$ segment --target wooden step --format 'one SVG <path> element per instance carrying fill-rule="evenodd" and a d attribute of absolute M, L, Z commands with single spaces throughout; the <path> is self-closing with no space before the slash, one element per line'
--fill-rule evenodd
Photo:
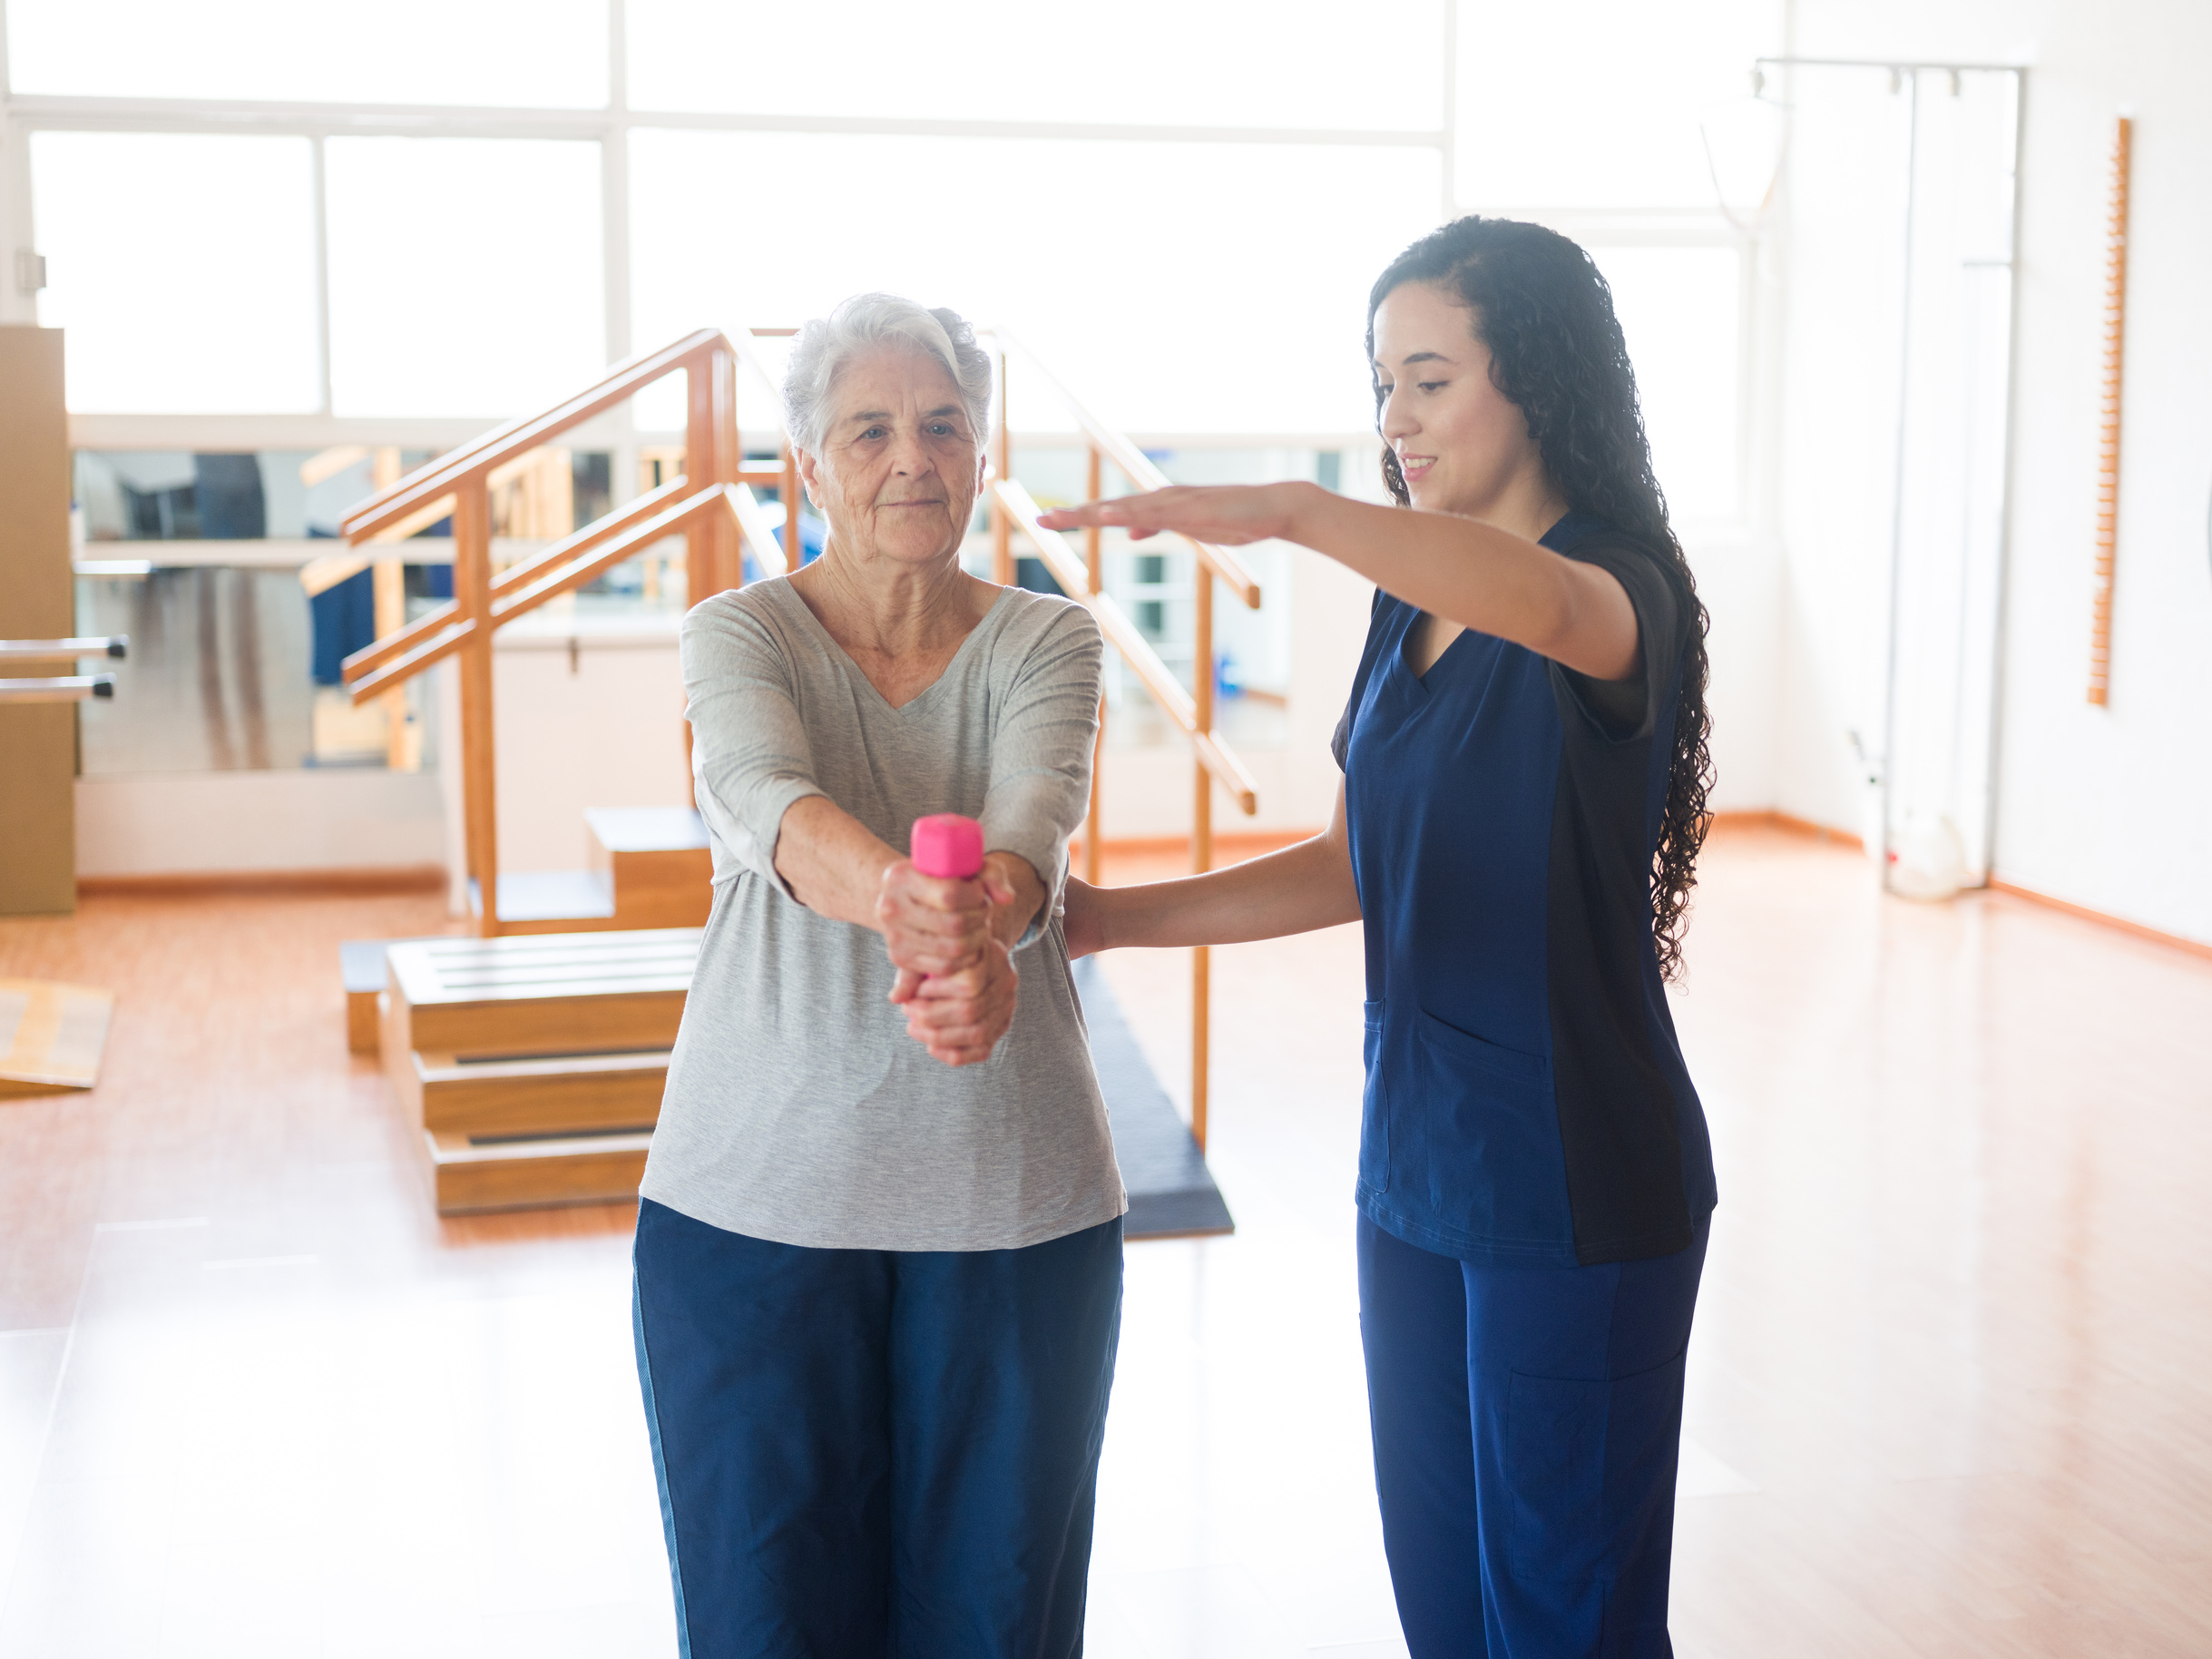
<path fill-rule="evenodd" d="M 49 981 L 0 978 L 0 1095 L 12 1096 L 90 1089 L 94 1085 L 113 1010 L 114 994 L 103 988 Z"/>
<path fill-rule="evenodd" d="M 690 808 L 622 808 L 586 810 L 588 873 L 603 879 L 611 894 L 614 926 L 625 929 L 704 926 L 711 905 L 712 862 L 706 830 L 698 811 Z"/>
<path fill-rule="evenodd" d="M 664 1049 L 615 1054 L 467 1060 L 447 1054 L 413 1054 L 413 1089 L 403 1091 L 403 1105 L 409 1120 L 429 1130 L 468 1137 L 548 1136 L 616 1130 L 648 1131 L 657 1121 L 670 1055 Z"/>
<path fill-rule="evenodd" d="M 564 1054 L 608 1054 L 666 1049 L 673 1044 L 696 960 L 700 933 L 692 928 L 433 941 L 395 945 L 388 949 L 383 1050 L 387 1068 L 404 1091 L 411 1085 L 415 1050 L 474 1059 Z"/>
<path fill-rule="evenodd" d="M 451 1133 L 424 1131 L 438 1212 L 443 1215 L 572 1204 L 635 1201 L 651 1141 L 651 1133 L 582 1135 L 484 1142 Z"/>
<path fill-rule="evenodd" d="M 507 872 L 498 876 L 499 928 L 506 935 L 559 934 L 621 928 L 612 891 L 604 874 L 588 870 Z M 481 886 L 473 877 L 466 886 L 471 915 L 482 915 Z"/>
<path fill-rule="evenodd" d="M 380 1053 L 383 996 L 387 982 L 387 951 L 395 944 L 428 942 L 421 939 L 350 941 L 341 942 L 341 975 L 346 1000 L 348 1052 L 373 1056 Z"/>

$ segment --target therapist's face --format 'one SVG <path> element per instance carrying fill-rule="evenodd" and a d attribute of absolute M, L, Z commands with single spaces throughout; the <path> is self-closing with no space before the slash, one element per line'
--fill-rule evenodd
<path fill-rule="evenodd" d="M 808 496 L 828 522 L 828 555 L 859 564 L 912 565 L 955 560 L 980 487 L 984 456 L 953 378 L 935 358 L 918 349 L 890 347 L 854 357 L 841 367 L 830 389 L 831 416 L 817 455 L 800 454 L 799 466 Z"/>
<path fill-rule="evenodd" d="M 1375 313 L 1375 375 L 1383 394 L 1380 429 L 1395 454 L 1414 506 L 1493 521 L 1512 516 L 1519 500 L 1532 492 L 1546 494 L 1542 459 L 1521 410 L 1497 389 L 1491 378 L 1491 353 L 1474 333 L 1473 312 L 1446 291 L 1428 283 L 1408 282 L 1391 291 Z"/>

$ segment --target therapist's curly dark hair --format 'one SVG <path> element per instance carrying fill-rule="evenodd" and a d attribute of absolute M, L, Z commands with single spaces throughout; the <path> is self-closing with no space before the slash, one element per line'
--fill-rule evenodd
<path fill-rule="evenodd" d="M 1586 251 L 1572 241 L 1535 223 L 1470 215 L 1442 227 L 1411 245 L 1388 266 L 1371 289 L 1366 335 L 1369 363 L 1374 363 L 1374 314 L 1391 291 L 1408 282 L 1433 283 L 1470 308 L 1473 331 L 1491 353 L 1493 384 L 1522 412 L 1550 478 L 1571 507 L 1593 513 L 1667 562 L 1690 609 L 1692 620 L 1682 664 L 1668 790 L 1649 888 L 1655 947 L 1663 976 L 1678 979 L 1698 856 L 1710 821 L 1707 802 L 1715 776 L 1709 749 L 1708 612 L 1697 594 L 1694 575 L 1670 525 L 1664 495 L 1655 476 L 1633 370 L 1606 280 Z M 1385 485 L 1400 506 L 1411 502 L 1395 452 L 1385 444 L 1382 464 Z M 1377 427 L 1385 397 L 1377 376 Z"/>

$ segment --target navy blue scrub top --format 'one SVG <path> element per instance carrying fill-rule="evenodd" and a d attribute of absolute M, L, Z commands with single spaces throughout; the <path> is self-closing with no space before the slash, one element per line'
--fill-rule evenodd
<path fill-rule="evenodd" d="M 1552 526 L 1542 545 L 1613 573 L 1637 611 L 1644 668 L 1639 682 L 1597 683 L 1519 645 L 1468 629 L 1418 678 L 1404 655 L 1420 610 L 1378 590 L 1365 650 L 1333 748 L 1346 774 L 1350 849 L 1364 921 L 1366 957 L 1365 1083 L 1356 1199 L 1374 1223 L 1421 1249 L 1494 1266 L 1575 1266 L 1655 1257 L 1683 1250 L 1717 1198 L 1706 1124 L 1671 1023 L 1652 935 L 1649 885 L 1671 762 L 1677 698 L 1695 602 L 1671 564 L 1589 513 L 1575 511 Z"/>

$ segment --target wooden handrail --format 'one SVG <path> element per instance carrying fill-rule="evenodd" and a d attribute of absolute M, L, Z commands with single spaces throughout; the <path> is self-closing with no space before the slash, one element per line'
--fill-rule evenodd
<path fill-rule="evenodd" d="M 364 502 L 341 520 L 341 533 L 348 542 L 361 542 L 413 511 L 428 506 L 478 475 L 545 444 L 567 429 L 635 395 L 640 389 L 718 349 L 736 350 L 719 329 L 701 329 L 656 351 L 641 354 L 615 366 L 596 384 L 543 413 L 514 420 L 456 449 Z"/>
<path fill-rule="evenodd" d="M 1256 782 L 1232 750 L 1200 724 L 1197 704 L 1116 600 L 1105 593 L 1089 594 L 1085 564 L 1058 533 L 1045 528 L 1037 521 L 1041 509 L 1018 481 L 993 479 L 990 486 L 995 498 L 1030 541 L 1063 591 L 1091 610 L 1105 635 L 1192 745 L 1196 756 L 1246 815 L 1255 814 L 1258 807 Z"/>
<path fill-rule="evenodd" d="M 604 537 L 587 551 L 570 550 L 564 560 L 551 556 L 565 543 L 524 569 L 536 576 L 524 584 L 507 584 L 504 598 L 494 598 L 490 626 L 496 628 L 582 584 L 664 537 L 680 530 L 698 515 L 718 506 L 731 512 L 741 528 L 744 521 L 732 498 L 737 486 L 719 486 L 698 491 Z M 365 652 L 347 660 L 343 672 L 362 675 L 351 684 L 350 698 L 357 706 L 417 674 L 459 649 L 474 636 L 476 623 L 449 605 L 424 618 L 410 633 L 416 643 L 399 654 L 387 653 L 380 665 L 356 665 Z M 422 625 L 434 624 L 426 639 Z"/>
<path fill-rule="evenodd" d="M 542 573 L 573 559 L 651 517 L 684 496 L 690 486 L 687 475 L 679 475 L 654 490 L 633 499 L 494 578 L 492 587 L 495 604 L 499 594 L 535 580 Z M 436 634 L 458 615 L 457 602 L 447 601 L 402 629 L 345 658 L 340 675 L 348 685 Z"/>
<path fill-rule="evenodd" d="M 745 541 L 751 545 L 762 567 L 777 576 L 786 574 L 792 567 L 792 556 L 778 541 L 749 486 L 741 484 L 731 487 L 730 499 Z M 786 525 L 791 525 L 796 515 L 787 509 Z"/>
<path fill-rule="evenodd" d="M 1111 461 L 1133 483 L 1147 490 L 1169 487 L 1171 481 L 1125 437 L 1104 424 L 1076 398 L 1020 339 L 1003 329 L 991 330 L 1001 347 L 1023 357 L 1027 370 L 1046 383 L 1075 418 L 1090 445 Z M 1259 584 L 1239 559 L 1227 548 L 1179 535 L 1248 608 L 1258 609 L 1262 597 Z"/>

